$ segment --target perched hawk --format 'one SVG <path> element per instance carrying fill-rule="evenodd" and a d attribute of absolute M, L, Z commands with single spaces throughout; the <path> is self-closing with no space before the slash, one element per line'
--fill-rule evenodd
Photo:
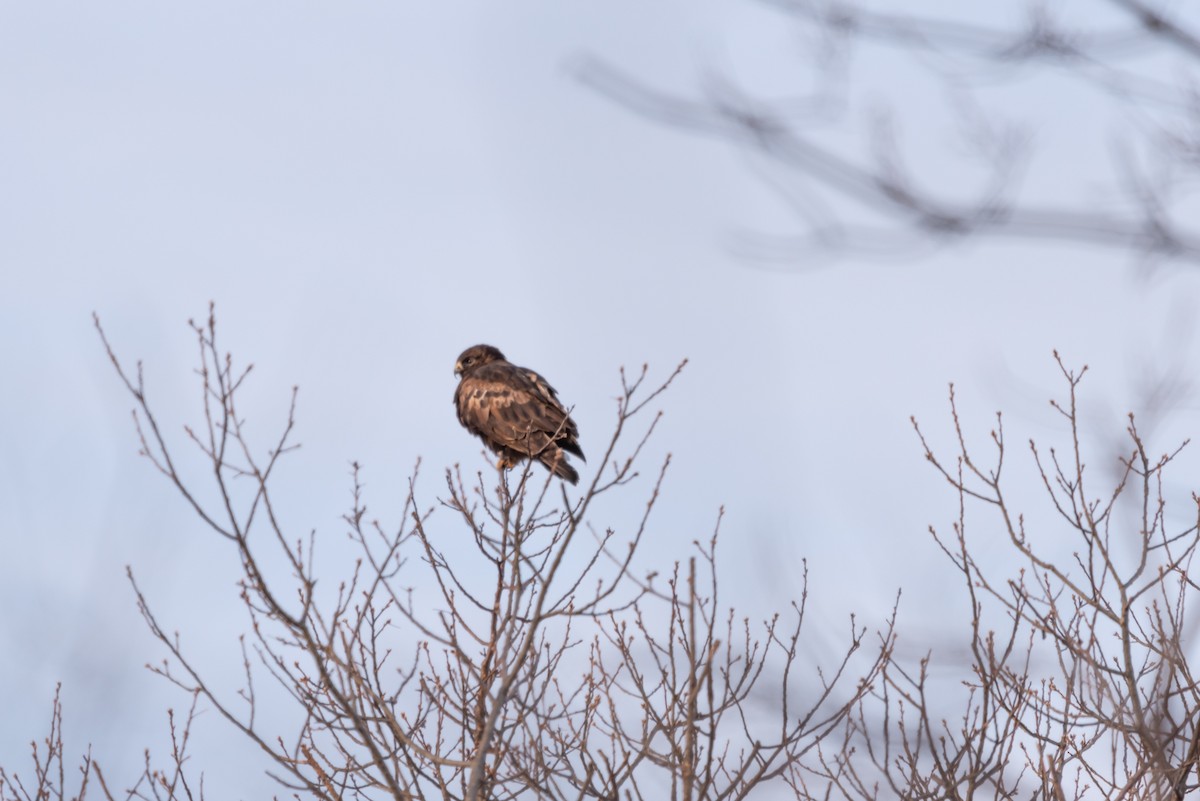
<path fill-rule="evenodd" d="M 578 473 L 568 462 L 564 451 L 585 458 L 577 440 L 577 427 L 551 386 L 537 372 L 510 364 L 497 348 L 487 345 L 476 345 L 463 352 L 455 364 L 455 374 L 461 376 L 454 399 L 459 421 L 470 432 L 479 436 L 490 449 L 500 456 L 498 467 L 507 469 L 526 459 L 536 459 L 556 475 L 574 484 L 578 482 Z"/>

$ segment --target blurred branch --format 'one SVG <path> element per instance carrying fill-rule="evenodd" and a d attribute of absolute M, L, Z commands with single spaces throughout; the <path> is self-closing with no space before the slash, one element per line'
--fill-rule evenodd
<path fill-rule="evenodd" d="M 1200 107 L 1190 86 L 1172 83 L 1153 72 L 1120 64 L 1156 47 L 1175 51 L 1189 61 L 1200 58 L 1200 39 L 1183 21 L 1135 0 L 1107 0 L 1133 17 L 1129 24 L 1104 31 L 1075 27 L 1058 20 L 1040 6 L 1031 7 L 1025 26 L 1008 30 L 975 22 L 879 12 L 843 0 L 762 0 L 790 19 L 824 34 L 834 50 L 853 38 L 887 44 L 914 52 L 932 53 L 967 64 L 956 70 L 954 84 L 969 83 L 984 65 L 1007 68 L 1056 69 L 1104 91 L 1139 131 L 1138 149 L 1159 158 L 1163 167 L 1153 178 L 1140 175 L 1128 153 L 1118 156 L 1127 210 L 1113 213 L 1086 203 L 1077 206 L 1040 203 L 1019 193 L 1027 143 L 1011 136 L 978 154 L 988 177 L 970 200 L 953 200 L 964 193 L 953 175 L 916 174 L 900 169 L 903 159 L 891 139 L 889 124 L 875 120 L 871 132 L 878 146 L 873 156 L 841 156 L 804 129 L 808 119 L 795 117 L 792 103 L 757 99 L 725 78 L 710 81 L 695 98 L 660 91 L 604 60 L 590 55 L 576 61 L 573 72 L 585 85 L 630 110 L 656 122 L 727 141 L 762 157 L 775 168 L 769 183 L 791 196 L 793 185 L 808 193 L 805 203 L 795 205 L 807 236 L 758 238 L 758 255 L 787 259 L 812 248 L 884 254 L 922 242 L 944 244 L 972 239 L 1039 240 L 1126 250 L 1146 258 L 1200 262 L 1200 230 L 1186 222 L 1193 217 L 1169 196 L 1177 175 L 1193 169 L 1200 146 Z"/>

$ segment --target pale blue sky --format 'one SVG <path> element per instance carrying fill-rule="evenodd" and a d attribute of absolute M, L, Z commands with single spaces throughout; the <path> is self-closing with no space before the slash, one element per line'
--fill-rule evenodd
<path fill-rule="evenodd" d="M 162 656 L 139 620 L 122 569 L 132 564 L 163 615 L 224 668 L 237 665 L 233 553 L 206 532 L 137 453 L 126 398 L 90 326 L 95 309 L 125 359 L 144 358 L 151 396 L 175 433 L 197 413 L 192 343 L 185 322 L 217 301 L 224 345 L 257 366 L 247 416 L 274 431 L 292 384 L 300 385 L 300 450 L 283 475 L 298 526 L 340 540 L 349 460 L 364 463 L 377 515 L 397 512 L 406 475 L 419 455 L 431 501 L 447 464 L 482 465 L 478 443 L 459 428 L 450 405 L 455 355 L 481 340 L 545 374 L 576 409 L 584 451 L 597 454 L 610 429 L 618 366 L 691 364 L 670 397 L 656 452 L 676 454 L 647 561 L 670 562 L 726 508 L 727 600 L 756 616 L 781 603 L 803 557 L 809 558 L 820 631 L 837 643 L 848 608 L 878 621 L 900 585 L 908 594 L 901 618 L 920 632 L 959 625 L 930 611 L 953 582 L 924 531 L 953 517 L 955 503 L 925 466 L 906 419 L 915 413 L 945 442 L 945 383 L 955 379 L 981 436 L 997 407 L 1009 411 L 1014 443 L 1056 431 L 1044 400 L 1059 389 L 1050 350 L 1092 365 L 1096 420 L 1119 427 L 1121 413 L 1142 403 L 1146 370 L 1188 367 L 1195 361 L 1196 268 L 1139 273 L 1128 256 L 1063 246 L 969 245 L 906 261 L 798 260 L 795 270 L 766 269 L 733 256 L 727 244 L 738 230 L 789 231 L 787 211 L 754 175 L 765 166 L 729 146 L 653 125 L 581 87 L 567 67 L 581 52 L 599 55 L 660 86 L 692 92 L 707 70 L 731 70 L 774 91 L 806 81 L 805 42 L 774 13 L 747 2 L 312 3 L 39 3 L 0 6 L 0 358 L 5 388 L 0 447 L 0 764 L 22 766 L 27 741 L 42 734 L 55 681 L 63 680 L 70 753 L 93 741 L 98 758 L 130 768 L 146 745 L 162 745 L 163 708 L 184 700 L 140 667 Z M 1050 77 L 996 93 L 999 107 L 1031 116 L 1040 147 L 1030 191 L 1104 195 L 1113 185 L 1105 157 L 1119 123 L 1073 84 Z M 867 141 L 843 135 L 878 102 L 937 123 L 938 95 L 919 91 L 915 72 L 864 52 L 852 76 L 862 95 L 828 139 L 852 151 Z M 257 794 L 263 778 L 220 720 L 207 715 L 201 733 L 212 798 Z M 907 140 L 923 169 L 961 174 L 947 138 Z M 1200 412 L 1193 397 L 1172 410 L 1180 431 L 1194 431 Z M 1063 132 L 1083 120 L 1095 135 L 1083 140 Z"/>

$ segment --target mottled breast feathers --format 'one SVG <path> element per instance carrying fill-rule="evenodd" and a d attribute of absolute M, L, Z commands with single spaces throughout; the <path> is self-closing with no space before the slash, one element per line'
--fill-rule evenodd
<path fill-rule="evenodd" d="M 476 345 L 462 352 L 454 369 L 460 377 L 454 400 L 459 421 L 467 430 L 476 435 L 499 457 L 498 467 L 509 468 L 526 459 L 536 459 L 556 475 L 574 484 L 578 482 L 579 475 L 567 460 L 566 452 L 584 458 L 579 445 L 577 427 L 551 385 L 535 371 L 509 363 L 498 349 L 488 345 Z"/>

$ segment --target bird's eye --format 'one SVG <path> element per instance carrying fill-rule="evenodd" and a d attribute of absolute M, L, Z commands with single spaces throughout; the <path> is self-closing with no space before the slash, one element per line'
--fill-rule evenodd
<path fill-rule="evenodd" d="M 471 364 L 473 361 L 473 357 L 468 357 L 464 360 L 464 364 Z"/>

